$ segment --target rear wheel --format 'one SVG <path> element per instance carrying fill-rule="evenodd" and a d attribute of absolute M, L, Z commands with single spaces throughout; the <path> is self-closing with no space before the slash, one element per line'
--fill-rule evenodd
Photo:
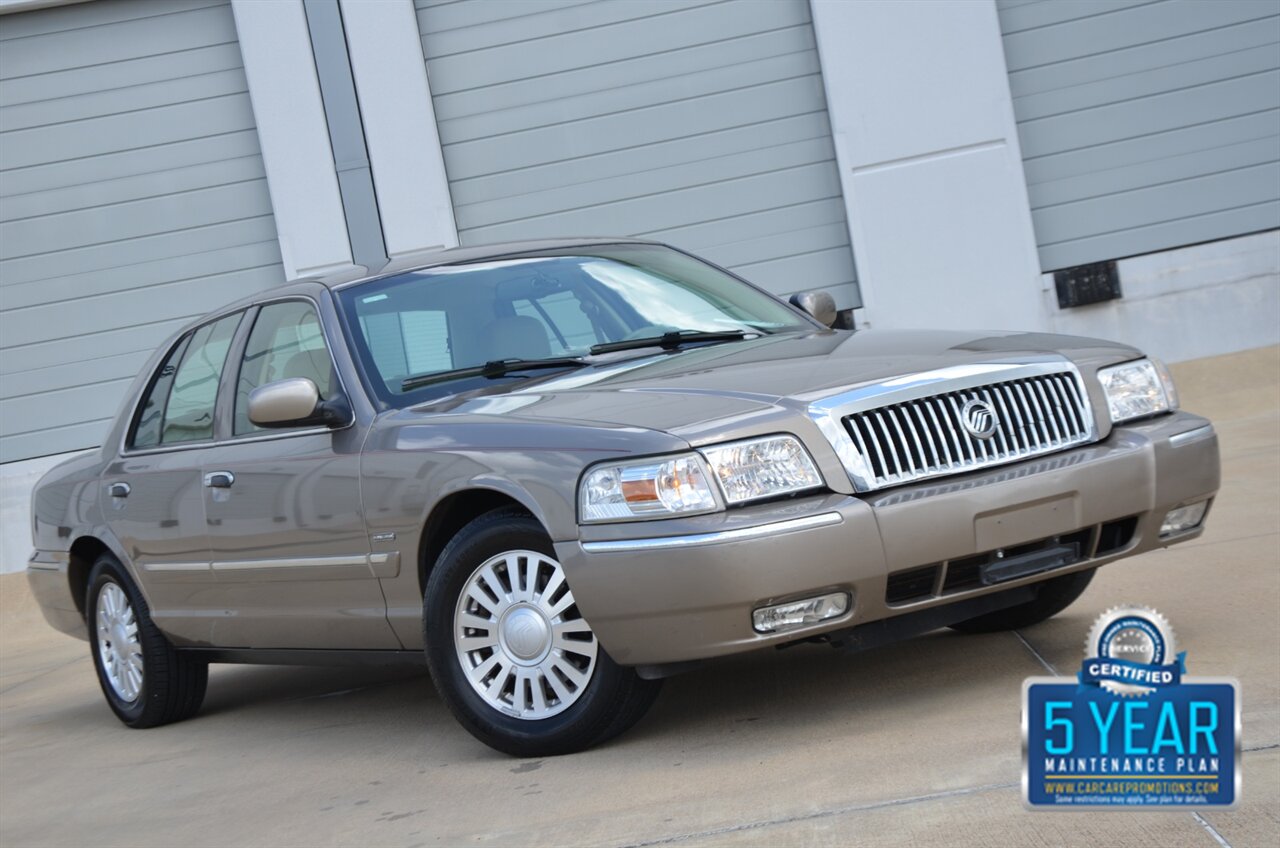
<path fill-rule="evenodd" d="M 89 639 L 97 676 L 108 705 L 122 722 L 133 728 L 152 727 L 188 718 L 200 708 L 207 686 L 207 663 L 186 656 L 177 651 L 151 620 L 145 600 L 116 558 L 105 554 L 96 561 L 90 576 L 86 604 Z"/>
<path fill-rule="evenodd" d="M 461 724 L 482 742 L 500 751 L 522 757 L 563 754 L 585 749 L 623 732 L 639 720 L 656 698 L 661 682 L 641 680 L 631 668 L 618 667 L 599 644 L 588 623 L 582 617 L 545 531 L 533 518 L 518 510 L 504 509 L 483 515 L 464 527 L 446 547 L 429 579 L 424 598 L 424 633 L 428 665 L 439 693 Z"/>
<path fill-rule="evenodd" d="M 985 633 L 1011 630 L 1025 627 L 1044 621 L 1062 611 L 1079 598 L 1092 580 L 1096 569 L 1090 569 L 1050 579 L 1039 584 L 1037 597 L 1025 603 L 988 613 L 951 625 L 953 629 L 967 633 Z"/>

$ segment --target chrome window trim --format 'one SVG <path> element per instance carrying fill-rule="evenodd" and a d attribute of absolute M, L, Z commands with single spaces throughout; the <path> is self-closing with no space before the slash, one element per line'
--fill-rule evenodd
<path fill-rule="evenodd" d="M 154 382 L 155 372 L 132 401 L 128 418 L 129 424 L 123 430 L 117 452 L 117 457 L 143 456 L 206 448 L 337 432 L 354 426 L 355 421 L 341 427 L 309 427 L 304 429 L 257 432 L 224 438 L 195 441 L 137 449 L 128 446 L 128 440 L 134 427 L 138 404 Z M 351 395 L 346 386 L 337 362 L 330 337 L 324 326 L 321 305 L 315 297 L 303 294 L 294 294 L 250 304 L 219 314 L 181 332 L 175 344 L 179 343 L 188 335 L 201 327 L 237 313 L 246 313 L 253 308 L 259 311 L 264 307 L 278 303 L 300 300 L 307 301 L 315 308 L 325 340 L 327 349 L 340 390 L 350 401 Z M 163 366 L 163 356 L 157 367 Z M 241 349 L 240 353 L 242 365 L 243 353 Z M 215 397 L 215 412 L 217 408 L 217 401 Z M 254 322 L 259 316 L 255 313 Z"/>
<path fill-rule="evenodd" d="M 738 541 L 784 533 L 835 525 L 843 522 L 843 518 L 839 512 L 828 512 L 820 514 L 785 520 L 754 526 L 707 533 L 636 539 L 582 542 L 581 547 L 586 553 L 610 553 L 688 547 Z"/>
<path fill-rule="evenodd" d="M 1097 422 L 1085 383 L 1076 364 L 1062 356 L 1046 355 L 1042 357 L 1022 357 L 1015 360 L 973 363 L 908 374 L 860 386 L 808 404 L 808 415 L 834 449 L 858 493 L 869 492 L 895 485 L 998 466 L 1093 442 L 1098 438 Z M 844 423 L 844 417 L 900 403 L 918 400 L 949 392 L 967 390 L 996 383 L 1061 373 L 1074 380 L 1080 396 L 1087 431 L 1085 439 L 1073 444 L 1027 454 L 1017 454 L 1001 457 L 985 456 L 962 468 L 917 472 L 912 479 L 878 484 L 871 466 L 863 457 Z"/>

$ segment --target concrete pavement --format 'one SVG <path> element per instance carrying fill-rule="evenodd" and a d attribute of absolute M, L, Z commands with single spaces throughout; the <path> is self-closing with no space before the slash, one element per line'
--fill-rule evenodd
<path fill-rule="evenodd" d="M 0 845 L 606 845 L 1057 845 L 1248 846 L 1280 843 L 1280 348 L 1175 366 L 1185 407 L 1215 418 L 1224 451 L 1224 487 L 1201 540 L 1105 567 L 1081 600 L 1056 619 L 1018 633 L 966 637 L 944 631 L 864 654 L 845 657 L 819 645 L 733 658 L 669 681 L 653 712 L 635 729 L 609 746 L 572 757 L 521 761 L 494 754 L 457 728 L 423 674 L 413 671 L 214 666 L 205 707 L 193 721 L 145 732 L 122 728 L 101 702 L 85 643 L 56 634 L 38 618 L 20 575 L 0 576 Z M 1020 801 L 1019 692 L 1023 678 L 1078 665 L 1086 631 L 1099 612 L 1124 600 L 1155 606 L 1170 618 L 1193 673 L 1238 677 L 1243 687 L 1245 771 L 1242 803 L 1230 812 L 1027 812 Z"/>

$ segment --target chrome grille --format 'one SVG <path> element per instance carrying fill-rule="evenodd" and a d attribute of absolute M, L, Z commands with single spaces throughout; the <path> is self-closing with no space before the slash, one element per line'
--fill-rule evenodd
<path fill-rule="evenodd" d="M 923 376 L 908 389 L 883 387 L 858 392 L 851 404 L 834 399 L 812 410 L 816 420 L 836 446 L 859 490 L 866 491 L 937 476 L 954 474 L 1037 456 L 1092 441 L 1095 431 L 1091 407 L 1076 372 L 1058 363 L 1056 369 L 1046 364 L 994 367 L 966 379 L 950 380 L 948 371 Z M 986 439 L 974 434 L 990 431 Z"/>

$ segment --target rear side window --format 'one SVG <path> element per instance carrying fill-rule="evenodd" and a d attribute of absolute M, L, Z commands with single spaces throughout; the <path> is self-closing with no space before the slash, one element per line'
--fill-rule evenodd
<path fill-rule="evenodd" d="M 143 399 L 129 444 L 132 448 L 143 448 L 212 438 L 214 409 L 223 365 L 242 313 L 236 313 L 200 327 L 182 338 L 162 363 Z"/>
<path fill-rule="evenodd" d="M 134 431 L 133 437 L 130 441 L 131 446 L 138 448 L 154 447 L 160 443 L 160 439 L 165 409 L 179 363 L 191 339 L 190 333 L 177 343 L 161 365 L 148 390 L 140 407 Z"/>
<path fill-rule="evenodd" d="M 162 421 L 160 445 L 213 439 L 214 411 L 221 374 L 233 337 L 242 315 L 238 313 L 201 327 L 194 332 L 174 375 Z"/>
<path fill-rule="evenodd" d="M 261 430 L 248 419 L 248 396 L 256 387 L 287 378 L 308 378 L 314 382 L 322 399 L 331 398 L 335 380 L 332 362 L 316 310 L 309 301 L 283 301 L 262 306 L 246 344 L 237 382 L 234 434 L 240 435 Z"/>

